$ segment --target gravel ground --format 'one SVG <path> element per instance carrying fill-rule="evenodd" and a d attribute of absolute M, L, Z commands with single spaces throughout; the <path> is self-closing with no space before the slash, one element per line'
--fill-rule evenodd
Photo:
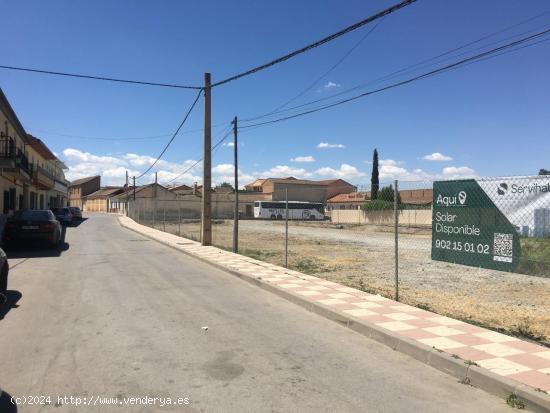
<path fill-rule="evenodd" d="M 528 338 L 541 337 L 546 341 L 550 341 L 550 278 L 546 278 L 482 269 L 430 260 L 431 238 L 429 230 L 403 229 L 399 241 L 399 292 L 401 301 L 433 310 L 438 313 L 465 320 L 513 334 L 520 334 Z M 291 222 L 289 226 L 289 267 L 300 271 L 367 291 L 392 297 L 395 289 L 394 258 L 394 236 L 389 227 L 355 226 L 338 229 L 331 225 L 323 223 Z M 284 265 L 284 222 L 243 220 L 239 226 L 239 248 L 241 253 L 278 265 Z M 217 221 L 213 226 L 213 244 L 230 250 L 232 243 L 232 221 Z M 199 240 L 200 222 L 180 224 L 179 230 L 182 236 Z M 178 233 L 178 225 L 166 224 L 166 231 Z"/>

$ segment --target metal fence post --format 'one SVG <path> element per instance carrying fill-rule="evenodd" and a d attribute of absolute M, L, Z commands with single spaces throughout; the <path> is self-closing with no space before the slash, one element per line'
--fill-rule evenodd
<path fill-rule="evenodd" d="M 394 218 L 395 250 L 394 252 L 395 256 L 395 301 L 399 301 L 399 268 L 398 261 L 399 263 L 398 250 L 398 226 L 399 222 L 398 207 L 399 194 L 398 189 L 398 180 L 394 180 Z"/>
<path fill-rule="evenodd" d="M 285 268 L 288 268 L 288 220 L 289 216 L 288 211 L 288 190 L 289 189 L 285 188 Z"/>

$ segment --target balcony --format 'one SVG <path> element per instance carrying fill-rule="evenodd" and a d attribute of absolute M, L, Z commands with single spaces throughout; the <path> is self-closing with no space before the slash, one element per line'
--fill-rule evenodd
<path fill-rule="evenodd" d="M 26 156 L 20 149 L 16 148 L 15 142 L 13 138 L 8 136 L 2 136 L 0 139 L 0 167 L 5 173 L 26 181 L 30 181 L 32 173 L 32 166 L 30 165 Z"/>
<path fill-rule="evenodd" d="M 32 168 L 32 174 L 33 184 L 39 189 L 46 190 L 50 190 L 54 188 L 54 177 L 51 173 L 39 166 L 34 166 L 33 164 Z"/>

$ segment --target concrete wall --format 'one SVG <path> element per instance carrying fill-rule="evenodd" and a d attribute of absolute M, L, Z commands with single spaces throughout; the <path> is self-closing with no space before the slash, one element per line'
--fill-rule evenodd
<path fill-rule="evenodd" d="M 394 225 L 394 210 L 373 211 L 351 210 L 334 210 L 330 212 L 331 222 L 338 224 L 360 224 L 383 225 Z M 399 210 L 399 222 L 400 226 L 431 226 L 432 222 L 432 211 L 420 209 Z"/>

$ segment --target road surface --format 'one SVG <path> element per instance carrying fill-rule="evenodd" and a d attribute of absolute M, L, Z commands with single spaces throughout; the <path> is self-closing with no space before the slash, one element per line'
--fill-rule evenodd
<path fill-rule="evenodd" d="M 21 251 L 11 252 L 10 302 L 13 307 L 0 311 L 0 387 L 12 397 L 33 396 L 51 396 L 50 402 L 61 406 L 32 406 L 21 404 L 13 412 L 154 412 L 158 411 L 207 412 L 510 412 L 503 400 L 459 383 L 455 379 L 368 339 L 224 272 L 120 227 L 114 215 L 92 215 L 78 227 L 67 229 L 65 250 L 59 254 Z M 107 402 L 104 398 L 129 397 L 188 398 L 189 404 L 181 406 L 76 406 L 59 402 L 58 396 L 73 396 Z"/>

